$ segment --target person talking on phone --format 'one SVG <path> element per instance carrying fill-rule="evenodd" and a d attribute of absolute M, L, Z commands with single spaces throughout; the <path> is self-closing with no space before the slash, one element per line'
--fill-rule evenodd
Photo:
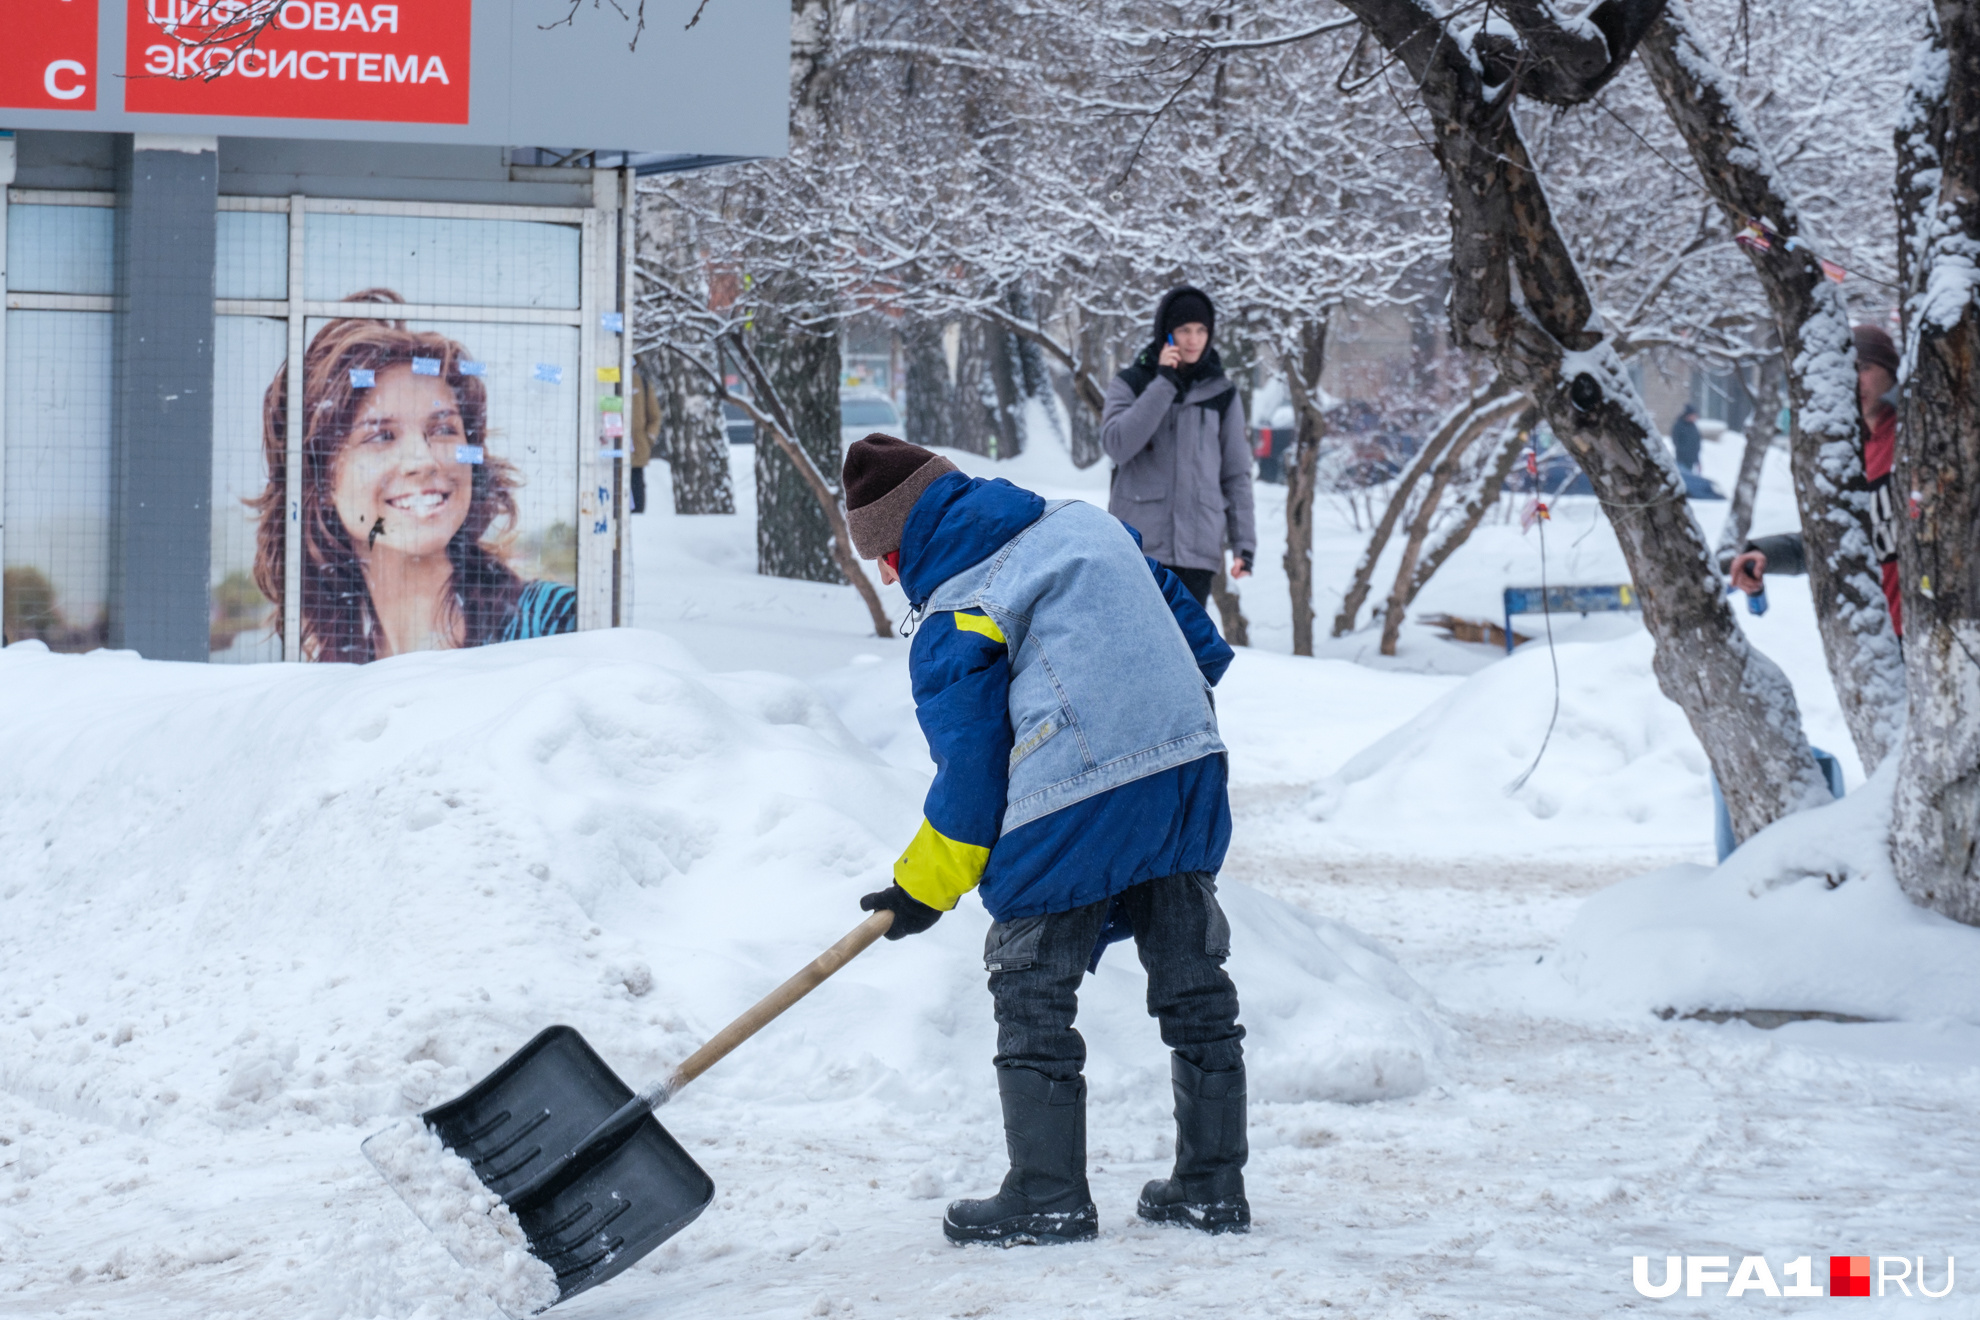
<path fill-rule="evenodd" d="M 1146 555 L 1176 574 L 1200 606 L 1206 602 L 1229 545 L 1233 580 L 1251 575 L 1256 549 L 1251 456 L 1243 407 L 1214 347 L 1215 309 L 1207 293 L 1184 285 L 1164 294 L 1155 311 L 1152 342 L 1107 386 L 1101 424 L 1101 446 L 1115 465 L 1108 511 L 1138 532 Z"/>

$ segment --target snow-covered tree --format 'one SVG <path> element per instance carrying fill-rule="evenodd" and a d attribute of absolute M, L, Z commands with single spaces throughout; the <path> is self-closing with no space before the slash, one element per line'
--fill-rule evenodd
<path fill-rule="evenodd" d="M 1896 741 L 1901 722 L 1902 662 L 1882 592 L 1870 524 L 1870 495 L 1862 456 L 1864 429 L 1859 410 L 1850 312 L 1841 286 L 1825 272 L 1821 236 L 1808 234 L 1791 186 L 1729 77 L 1708 52 L 1703 31 L 1683 0 L 1672 0 L 1642 42 L 1641 60 L 1731 231 L 1761 222 L 1746 243 L 1748 261 L 1766 295 L 1781 349 L 1792 412 L 1791 451 L 1816 617 L 1845 717 L 1864 764 L 1874 768 Z M 1848 127 L 1859 143 L 1869 132 L 1860 119 Z"/>
<path fill-rule="evenodd" d="M 1976 870 L 1976 841 L 1980 841 L 1980 555 L 1976 555 L 1976 528 L 1980 528 L 1980 261 L 1980 7 L 1969 0 L 1936 0 L 1932 31 L 1917 52 L 1898 132 L 1904 347 L 1901 420 L 1892 485 L 1909 504 L 1909 517 L 1899 519 L 1908 720 L 1902 745 L 1893 828 L 1894 859 L 1900 882 L 1913 900 L 1970 924 L 1980 924 L 1980 870 Z"/>
<path fill-rule="evenodd" d="M 1554 107 L 1586 104 L 1612 80 L 1661 8 L 1660 4 L 1607 0 L 1579 19 L 1565 20 L 1543 0 L 1510 0 L 1489 14 L 1444 14 L 1417 0 L 1343 0 L 1397 65 L 1399 88 L 1412 88 L 1446 179 L 1452 229 L 1451 329 L 1460 344 L 1487 355 L 1512 384 L 1528 395 L 1577 460 L 1607 511 L 1643 600 L 1660 686 L 1686 713 L 1726 793 L 1736 835 L 1742 838 L 1786 814 L 1826 799 L 1826 790 L 1802 732 L 1793 690 L 1777 666 L 1750 646 L 1725 604 L 1705 539 L 1685 500 L 1681 482 L 1630 379 L 1561 228 L 1514 109 L 1520 96 Z"/>

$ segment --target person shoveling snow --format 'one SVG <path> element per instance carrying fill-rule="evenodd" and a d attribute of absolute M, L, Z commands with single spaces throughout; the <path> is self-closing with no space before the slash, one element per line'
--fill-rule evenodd
<path fill-rule="evenodd" d="M 1148 1182 L 1136 1205 L 1139 1216 L 1217 1232 L 1248 1231 L 1246 1093 L 1236 990 L 1223 967 L 1231 937 L 1214 886 L 1231 834 L 1226 761 L 1209 692 L 1234 655 L 1177 577 L 1140 553 L 1138 537 L 1114 517 L 1079 501 L 1051 502 L 1002 480 L 969 479 L 933 452 L 881 434 L 851 445 L 843 470 L 850 532 L 860 557 L 881 561 L 883 581 L 902 584 L 918 619 L 909 665 L 918 717 L 937 767 L 920 830 L 894 867 L 895 884 L 861 899 L 861 908 L 895 913 L 889 940 L 925 931 L 974 887 L 995 920 L 984 949 L 999 1030 L 997 1074 L 1011 1167 L 996 1195 L 949 1205 L 943 1231 L 952 1243 L 1059 1243 L 1095 1238 L 1098 1220 L 1086 1178 L 1084 1043 L 1073 1026 L 1079 986 L 1107 943 L 1132 935 L 1148 977 L 1148 1007 L 1171 1051 L 1178 1152 L 1172 1177 Z"/>

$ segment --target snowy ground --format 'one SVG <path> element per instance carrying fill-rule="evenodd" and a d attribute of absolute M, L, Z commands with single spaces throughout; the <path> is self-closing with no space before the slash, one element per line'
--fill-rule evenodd
<path fill-rule="evenodd" d="M 990 1189 L 1002 1167 L 974 903 L 915 941 L 882 945 L 685 1093 L 663 1116 L 719 1186 L 709 1213 L 631 1273 L 564 1308 L 572 1316 L 1554 1316 L 1824 1312 L 1828 1302 L 1636 1297 L 1632 1255 L 1815 1256 L 1923 1254 L 1937 1288 L 1946 1256 L 1980 1255 L 1971 1189 L 1980 1170 L 1980 935 L 1905 907 L 1874 860 L 1877 789 L 1772 832 L 1713 873 L 1703 753 L 1650 677 L 1648 647 L 1628 617 L 1561 621 L 1562 715 L 1539 771 L 1517 795 L 1504 790 L 1537 750 L 1554 694 L 1543 646 L 1506 660 L 1410 626 L 1392 662 L 1362 632 L 1305 661 L 1286 655 L 1279 489 L 1261 486 L 1262 574 L 1242 590 L 1255 635 L 1219 693 L 1239 823 L 1226 878 L 1254 1077 L 1250 1237 L 1212 1240 L 1135 1221 L 1133 1195 L 1170 1157 L 1165 1064 L 1130 957 L 1112 954 L 1086 996 L 1097 1245 L 1048 1251 L 953 1251 L 938 1235 L 943 1200 Z M 363 1134 L 456 1093 L 545 1023 L 571 1021 L 635 1084 L 655 1075 L 849 925 L 913 827 L 927 762 L 905 693 L 905 644 L 870 637 L 851 590 L 758 579 L 747 518 L 673 519 L 662 480 L 637 530 L 637 629 L 341 670 L 151 665 L 123 657 L 0 652 L 0 1316 L 487 1317 L 489 1306 L 357 1154 Z M 1821 666 L 1806 590 L 1785 581 L 1750 631 L 1794 678 L 1809 729 L 1863 785 Z M 1426 593 L 1419 609 L 1494 618 L 1503 585 L 1538 580 L 1537 538 L 1494 521 Z M 1552 581 L 1623 581 L 1619 554 L 1585 502 L 1567 501 L 1548 537 Z M 1657 1018 L 1658 1007 L 1814 1009 L 1891 1021 L 1755 1027 Z M 1047 494 L 1104 498 L 1104 487 L 1045 451 L 997 470 Z M 1318 582 L 1337 592 L 1360 541 L 1334 505 L 1320 534 Z M 1880 1313 L 1980 1314 L 1968 1280 L 1947 1301 L 1869 1301 Z M 1792 525 L 1784 462 L 1774 458 L 1755 529 Z M 1738 449 L 1707 445 L 1707 470 L 1726 484 Z"/>

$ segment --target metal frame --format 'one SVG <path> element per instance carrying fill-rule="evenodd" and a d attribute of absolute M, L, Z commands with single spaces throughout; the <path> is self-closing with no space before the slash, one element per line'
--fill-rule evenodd
<path fill-rule="evenodd" d="M 625 433 L 618 446 L 625 451 L 625 457 L 615 463 L 620 532 L 618 562 L 614 577 L 617 587 L 614 626 L 631 626 L 634 618 L 635 577 L 633 567 L 633 539 L 631 535 L 631 456 L 637 440 L 632 431 L 634 329 L 631 290 L 633 286 L 636 252 L 636 172 L 630 168 L 621 169 L 618 201 L 620 252 L 616 302 L 623 315 L 620 337 L 620 390 L 623 400 Z"/>
<path fill-rule="evenodd" d="M 215 299 L 213 314 L 285 320 L 288 332 L 288 397 L 301 398 L 307 319 L 341 317 L 574 326 L 580 329 L 576 488 L 578 625 L 581 631 L 629 622 L 630 557 L 624 534 L 629 503 L 629 463 L 613 457 L 608 476 L 601 470 L 598 367 L 616 359 L 624 394 L 630 381 L 631 327 L 625 296 L 631 262 L 633 183 L 626 170 L 593 170 L 595 207 L 565 207 L 395 202 L 307 197 L 219 197 L 217 210 L 285 214 L 288 218 L 287 299 Z M 580 305 L 561 309 L 449 305 L 356 303 L 304 299 L 307 217 L 310 213 L 546 222 L 579 229 Z M 300 661 L 302 416 L 293 405 L 287 416 L 284 661 Z M 114 311 L 116 299 L 106 296 L 11 292 L 7 287 L 5 262 L 6 214 L 0 205 L 0 291 L 6 310 Z M 4 190 L 7 204 L 114 208 L 114 192 L 10 188 Z M 4 549 L 5 442 L 4 415 L 5 317 L 0 317 L 0 549 Z M 616 307 L 629 321 L 614 353 L 607 351 L 601 314 Z"/>
<path fill-rule="evenodd" d="M 5 560 L 7 475 L 6 470 L 7 447 L 5 442 L 6 390 L 6 324 L 5 307 L 0 305 L 0 566 L 4 566 Z M 0 299 L 4 298 L 7 287 L 8 216 L 6 206 L 0 203 Z M 7 156 L 4 163 L 7 174 L 6 183 L 11 184 L 15 162 L 14 153 L 17 149 L 11 135 L 6 143 Z M 0 573 L 0 618 L 4 618 L 5 600 L 4 573 Z M 8 186 L 6 195 L 11 196 L 13 190 Z"/>
<path fill-rule="evenodd" d="M 304 418 L 300 403 L 304 390 L 304 359 L 307 343 L 307 304 L 302 295 L 306 253 L 306 224 L 297 221 L 307 213 L 306 198 L 292 194 L 287 209 L 286 339 L 284 511 L 283 661 L 300 663 L 302 538 L 300 520 Z"/>

